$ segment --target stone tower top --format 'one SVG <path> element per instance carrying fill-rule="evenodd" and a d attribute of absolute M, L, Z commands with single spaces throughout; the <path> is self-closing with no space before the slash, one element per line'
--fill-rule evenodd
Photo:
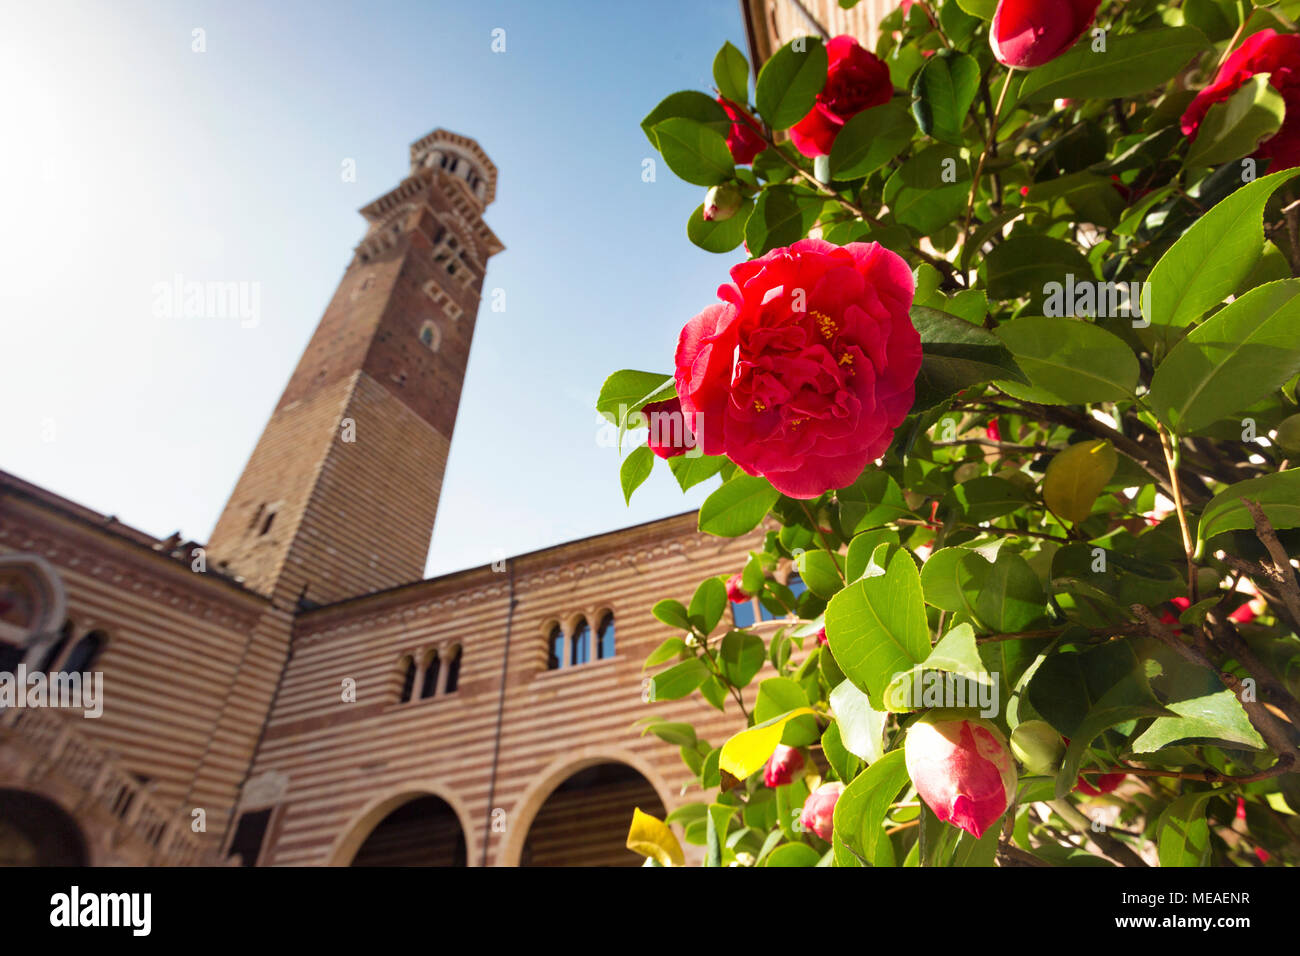
<path fill-rule="evenodd" d="M 497 178 L 497 169 L 478 143 L 473 139 L 439 128 L 411 144 L 411 175 L 423 168 L 440 168 L 464 181 L 471 195 L 481 208 L 494 201 Z"/>

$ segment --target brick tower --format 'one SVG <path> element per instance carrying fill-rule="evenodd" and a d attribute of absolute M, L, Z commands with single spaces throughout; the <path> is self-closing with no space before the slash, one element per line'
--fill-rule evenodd
<path fill-rule="evenodd" d="M 488 259 L 504 247 L 481 218 L 495 194 L 496 169 L 476 141 L 439 129 L 412 144 L 410 177 L 362 209 L 368 229 L 255 448 L 210 538 L 208 560 L 244 578 L 249 586 L 286 602 L 327 603 L 421 579 L 426 561 Z"/>

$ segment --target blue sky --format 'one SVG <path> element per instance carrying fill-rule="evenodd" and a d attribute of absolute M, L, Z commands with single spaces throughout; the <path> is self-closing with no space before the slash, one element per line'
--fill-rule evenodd
<path fill-rule="evenodd" d="M 737 256 L 716 256 L 691 247 L 684 226 L 704 190 L 677 181 L 661 163 L 655 183 L 642 182 L 642 160 L 653 154 L 637 123 L 667 92 L 711 87 L 711 58 L 725 39 L 745 48 L 738 0 L 629 2 L 217 3 L 51 3 L 12 5 L 0 43 L 1 118 L 8 146 L 0 152 L 0 370 L 0 468 L 152 533 L 205 540 L 364 230 L 357 210 L 406 176 L 409 144 L 438 125 L 477 138 L 499 167 L 498 194 L 485 219 L 508 247 L 490 263 L 485 289 L 505 289 L 506 311 L 480 313 L 428 567 L 432 575 L 698 507 L 705 488 L 684 497 L 661 465 L 627 509 L 619 491 L 617 452 L 598 443 L 594 400 L 605 375 L 624 366 L 669 371 L 679 327 L 710 302 Z M 154 287 L 180 274 L 187 281 L 255 282 L 261 296 L 258 322 L 154 316 Z M 490 49 L 496 28 L 505 30 L 505 53 Z M 355 160 L 356 182 L 343 181 L 347 160 Z M 193 51 L 195 29 L 203 30 L 204 52 Z"/>

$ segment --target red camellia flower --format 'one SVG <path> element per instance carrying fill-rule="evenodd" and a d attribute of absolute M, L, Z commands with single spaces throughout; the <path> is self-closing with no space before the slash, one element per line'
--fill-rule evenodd
<path fill-rule="evenodd" d="M 790 783 L 798 772 L 804 767 L 805 762 L 801 753 L 794 747 L 778 744 L 764 768 L 764 782 L 767 787 L 771 788 Z"/>
<path fill-rule="evenodd" d="M 736 573 L 727 581 L 727 594 L 728 600 L 732 603 L 741 603 L 749 600 L 752 596 L 744 590 L 742 585 L 743 575 L 740 573 Z"/>
<path fill-rule="evenodd" d="M 814 832 L 825 841 L 831 841 L 833 833 L 833 814 L 835 805 L 846 786 L 840 781 L 822 784 L 806 798 L 801 814 L 800 821 L 804 830 Z"/>
<path fill-rule="evenodd" d="M 945 718 L 940 712 L 932 712 L 911 725 L 907 734 L 905 748 L 905 765 L 919 795 L 939 818 L 979 838 L 1004 813 L 1014 796 L 1017 783 L 1015 764 L 1005 737 L 992 723 L 974 718 Z"/>
<path fill-rule="evenodd" d="M 828 58 L 828 75 L 823 89 L 817 96 L 813 109 L 790 130 L 791 141 L 804 156 L 813 157 L 829 154 L 836 137 L 847 120 L 868 108 L 888 102 L 894 93 L 888 67 L 883 61 L 864 48 L 851 36 L 841 35 L 826 43 Z"/>
<path fill-rule="evenodd" d="M 1270 28 L 1249 36 L 1224 62 L 1212 83 L 1198 93 L 1181 118 L 1181 129 L 1184 134 L 1194 138 L 1211 105 L 1225 101 L 1247 81 L 1257 74 L 1269 74 L 1269 83 L 1283 98 L 1285 105 L 1284 121 L 1279 131 L 1262 143 L 1255 153 L 1257 157 L 1271 159 L 1270 172 L 1300 165 L 1300 35 L 1278 33 Z"/>
<path fill-rule="evenodd" d="M 909 317 L 915 288 L 912 273 L 900 257 L 875 243 L 853 243 L 840 247 L 818 239 L 805 239 L 732 268 L 732 282 L 718 289 L 723 303 L 709 306 L 682 329 L 676 353 L 676 383 L 687 425 L 707 455 L 725 454 L 749 475 L 765 475 L 780 492 L 806 500 L 851 484 L 868 464 L 882 456 L 912 405 L 922 354 L 920 338 Z"/>
<path fill-rule="evenodd" d="M 1092 774 L 1096 783 L 1090 783 L 1085 779 L 1085 775 L 1080 775 L 1076 783 L 1076 791 L 1089 796 L 1095 796 L 1112 792 L 1119 787 L 1127 775 L 1123 773 Z"/>
<path fill-rule="evenodd" d="M 735 162 L 740 165 L 748 165 L 767 145 L 764 139 L 736 109 L 730 101 L 720 96 L 717 100 L 732 122 L 726 141 Z"/>
<path fill-rule="evenodd" d="M 1058 57 L 1072 46 L 1093 22 L 1101 0 L 999 0 L 990 27 L 989 39 L 995 57 L 1003 65 L 1016 68 L 1031 68 L 1040 66 Z"/>
<path fill-rule="evenodd" d="M 674 398 L 661 402 L 649 403 L 643 407 L 642 411 L 649 429 L 647 445 L 654 454 L 664 460 L 684 454 L 696 445 L 694 438 L 686 427 L 679 399 Z"/>
<path fill-rule="evenodd" d="M 987 438 L 992 441 L 1001 442 L 1002 438 L 998 419 L 996 417 L 991 419 L 985 429 Z"/>

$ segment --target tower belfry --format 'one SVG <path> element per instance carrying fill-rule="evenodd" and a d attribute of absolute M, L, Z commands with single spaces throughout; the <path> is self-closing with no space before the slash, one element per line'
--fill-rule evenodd
<path fill-rule="evenodd" d="M 495 196 L 497 170 L 476 141 L 439 128 L 411 145 L 411 175 L 360 211 L 370 225 L 260 438 L 210 538 L 208 559 L 243 577 L 248 585 L 285 602 L 303 597 L 319 605 L 421 579 L 427 556 L 488 259 L 504 248 L 481 217 Z"/>

